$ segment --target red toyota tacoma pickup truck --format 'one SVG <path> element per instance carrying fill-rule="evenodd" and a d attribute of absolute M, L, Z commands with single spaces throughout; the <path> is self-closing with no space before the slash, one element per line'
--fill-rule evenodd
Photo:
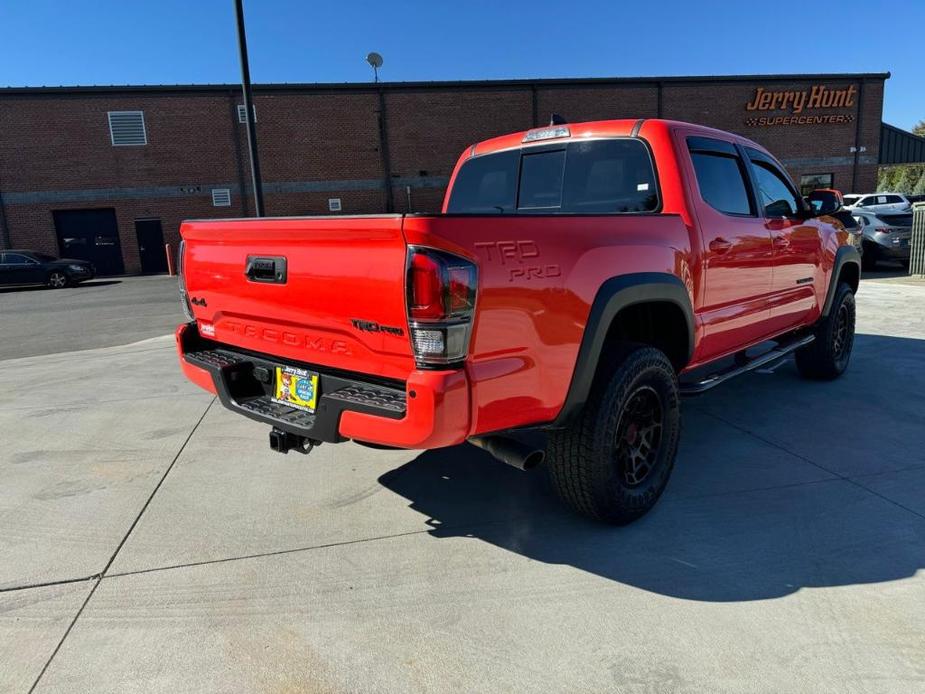
<path fill-rule="evenodd" d="M 782 167 L 762 146 L 736 135 L 681 122 L 649 119 L 550 125 L 489 140 L 468 147 L 455 165 L 441 215 L 381 215 L 186 221 L 181 227 L 181 296 L 189 321 L 175 332 L 182 368 L 190 380 L 216 394 L 227 408 L 271 426 L 270 444 L 281 453 L 349 439 L 374 446 L 427 449 L 472 442 L 516 467 L 530 468 L 545 460 L 553 486 L 566 502 L 587 516 L 622 525 L 652 508 L 668 482 L 680 437 L 680 395 L 699 393 L 733 376 L 795 352 L 797 369 L 808 378 L 831 379 L 845 371 L 852 350 L 860 259 L 828 202 L 812 207 L 797 191 Z M 546 438 L 545 447 L 527 444 L 529 438 Z M 528 430 L 544 430 L 547 436 L 522 435 Z"/>

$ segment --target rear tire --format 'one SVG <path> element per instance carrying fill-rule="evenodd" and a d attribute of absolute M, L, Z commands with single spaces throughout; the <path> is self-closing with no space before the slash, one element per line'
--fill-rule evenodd
<path fill-rule="evenodd" d="M 815 337 L 814 341 L 796 351 L 795 356 L 798 371 L 803 377 L 818 380 L 831 380 L 841 375 L 847 368 L 853 346 L 855 330 L 855 298 L 850 286 L 841 281 L 837 287 L 829 315 L 819 320 L 814 329 Z"/>
<path fill-rule="evenodd" d="M 54 270 L 50 272 L 46 281 L 46 285 L 51 288 L 56 289 L 67 287 L 69 285 L 70 281 L 66 273 L 58 270 Z"/>
<path fill-rule="evenodd" d="M 579 417 L 569 428 L 550 434 L 547 450 L 547 465 L 552 484 L 559 496 L 576 511 L 593 519 L 619 525 L 627 524 L 641 517 L 653 507 L 667 485 L 674 464 L 680 433 L 680 401 L 677 376 L 671 363 L 662 351 L 650 347 L 638 347 L 629 351 L 615 369 L 601 373 Z"/>

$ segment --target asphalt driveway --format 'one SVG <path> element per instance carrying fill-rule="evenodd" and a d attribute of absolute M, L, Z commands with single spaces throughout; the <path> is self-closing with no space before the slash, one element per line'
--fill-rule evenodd
<path fill-rule="evenodd" d="M 176 277 L 159 276 L 105 278 L 62 289 L 52 290 L 42 287 L 0 287 L 0 360 L 117 345 L 122 345 L 171 332 L 176 325 L 184 320 L 180 306 Z"/>

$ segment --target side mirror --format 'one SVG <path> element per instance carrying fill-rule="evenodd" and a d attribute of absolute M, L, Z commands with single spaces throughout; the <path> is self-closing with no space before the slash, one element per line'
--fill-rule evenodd
<path fill-rule="evenodd" d="M 836 190 L 817 190 L 810 193 L 806 200 L 813 212 L 814 216 L 819 216 L 830 215 L 842 208 L 842 202 L 841 197 Z"/>
<path fill-rule="evenodd" d="M 778 218 L 789 217 L 793 215 L 791 203 L 786 200 L 780 200 L 769 203 L 765 207 L 765 217 Z"/>

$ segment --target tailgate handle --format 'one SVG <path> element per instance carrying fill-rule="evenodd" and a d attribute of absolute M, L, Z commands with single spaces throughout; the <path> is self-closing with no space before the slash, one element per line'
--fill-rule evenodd
<path fill-rule="evenodd" d="M 287 277 L 287 262 L 285 257 L 281 256 L 270 257 L 264 256 L 248 256 L 246 265 L 245 274 L 248 279 L 253 282 L 274 283 L 285 284 Z"/>

